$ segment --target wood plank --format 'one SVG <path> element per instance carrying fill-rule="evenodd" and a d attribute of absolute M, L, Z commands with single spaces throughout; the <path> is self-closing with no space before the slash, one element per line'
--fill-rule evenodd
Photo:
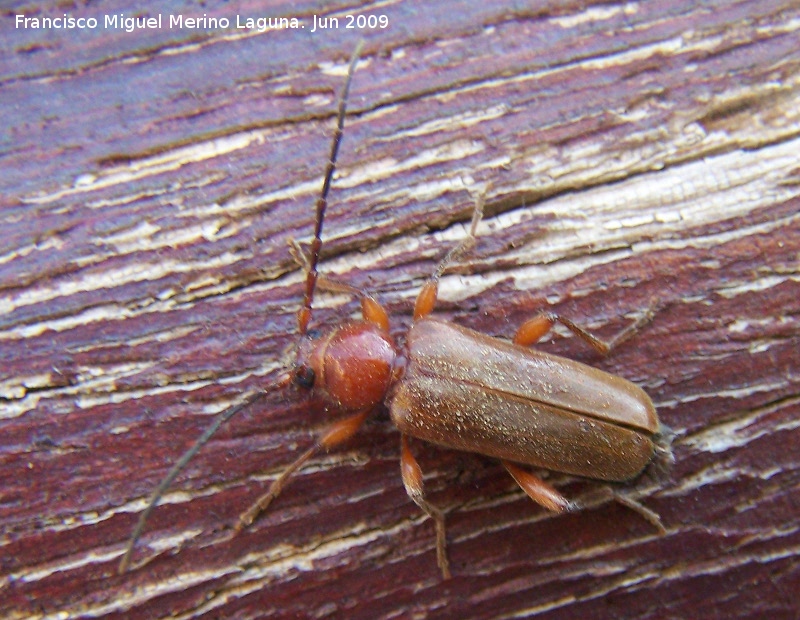
<path fill-rule="evenodd" d="M 57 30 L 13 28 L 14 11 L 6 12 L 0 109 L 6 125 L 0 170 L 4 243 L 0 258 L 0 556 L 0 612 L 7 618 L 79 617 L 517 617 L 793 617 L 797 611 L 800 372 L 800 163 L 800 9 L 791 1 L 600 3 L 421 2 L 365 3 L 357 14 L 388 16 L 387 29 L 346 30 L 347 3 L 150 3 L 147 15 L 298 17 L 307 27 L 263 32 L 235 29 Z M 663 422 L 675 430 L 674 465 L 649 471 L 627 491 L 661 514 L 669 533 L 661 538 L 639 516 L 613 504 L 596 504 L 597 484 L 554 474 L 549 479 L 569 497 L 591 504 L 585 511 L 555 518 L 529 502 L 497 462 L 414 443 L 431 501 L 446 510 L 453 579 L 443 583 L 435 563 L 433 526 L 406 496 L 398 472 L 399 435 L 382 410 L 345 449 L 312 460 L 263 517 L 239 536 L 226 539 L 238 516 L 336 413 L 289 390 L 239 415 L 197 456 L 154 512 L 135 558 L 141 567 L 117 576 L 117 562 L 148 493 L 220 410 L 269 382 L 289 361 L 303 277 L 287 251 L 289 238 L 308 242 L 346 62 L 360 35 L 367 40 L 354 80 L 347 125 L 324 231 L 323 272 L 374 292 L 390 311 L 393 331 L 401 341 L 418 287 L 468 226 L 475 192 L 488 187 L 488 204 L 475 249 L 443 277 L 436 315 L 504 339 L 541 308 L 550 308 L 609 338 L 658 299 L 659 310 L 650 325 L 604 360 L 562 331 L 541 346 L 634 380 L 652 396 Z M 317 300 L 314 326 L 324 328 L 357 313 L 357 303 L 322 293 Z M 133 2 L 70 8 L 73 16 L 145 15 Z M 16 10 L 29 17 L 62 16 L 64 9 L 33 1 Z M 339 30 L 310 33 L 314 15 L 341 18 Z"/>

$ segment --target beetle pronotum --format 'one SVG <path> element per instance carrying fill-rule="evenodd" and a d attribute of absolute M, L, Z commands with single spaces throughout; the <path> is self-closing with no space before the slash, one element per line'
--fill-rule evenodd
<path fill-rule="evenodd" d="M 173 467 L 148 499 L 120 563 L 120 573 L 128 569 L 134 548 L 150 513 L 180 471 L 223 423 L 264 396 L 292 384 L 315 394 L 347 415 L 329 426 L 314 444 L 283 470 L 264 495 L 242 515 L 233 532 L 247 526 L 278 496 L 294 473 L 319 451 L 334 448 L 351 438 L 373 410 L 385 403 L 401 435 L 401 476 L 408 495 L 435 522 L 437 562 L 445 578 L 450 576 L 446 545 L 444 513 L 425 499 L 421 469 L 409 448 L 408 436 L 443 446 L 498 458 L 526 494 L 549 511 L 562 512 L 578 508 L 544 480 L 522 468 L 520 464 L 606 481 L 627 481 L 637 476 L 654 457 L 660 428 L 654 406 L 645 392 L 627 380 L 567 359 L 529 349 L 558 322 L 602 353 L 634 333 L 640 323 L 636 322 L 607 344 L 565 318 L 545 312 L 522 324 L 511 343 L 430 317 L 437 299 L 438 281 L 448 265 L 472 246 L 483 211 L 483 198 L 478 198 L 467 238 L 447 253 L 416 297 L 413 322 L 400 348 L 390 334 L 388 314 L 370 294 L 318 274 L 323 221 L 345 120 L 347 98 L 361 43 L 352 55 L 338 110 L 337 125 L 316 210 L 314 235 L 307 254 L 295 243 L 291 251 L 306 273 L 305 293 L 298 315 L 298 339 L 294 366 L 262 390 L 246 396 L 243 401 L 223 412 Z M 308 331 L 316 286 L 359 297 L 363 319 L 343 322 L 316 338 Z M 633 500 L 615 494 L 615 498 L 634 509 L 663 531 L 658 515 Z"/>

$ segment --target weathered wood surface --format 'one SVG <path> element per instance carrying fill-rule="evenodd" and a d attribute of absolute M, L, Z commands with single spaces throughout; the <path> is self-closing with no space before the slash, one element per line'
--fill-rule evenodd
<path fill-rule="evenodd" d="M 117 576 L 117 563 L 146 495 L 218 412 L 280 371 L 293 337 L 302 276 L 288 255 L 287 238 L 308 239 L 345 64 L 359 32 L 214 32 L 179 30 L 56 32 L 13 29 L 13 13 L 2 18 L 2 251 L 0 255 L 0 609 L 6 618 L 503 617 L 796 617 L 800 580 L 798 506 L 800 499 L 800 336 L 800 10 L 795 1 L 552 3 L 366 3 L 359 12 L 389 15 L 389 28 L 367 32 L 325 230 L 323 271 L 378 293 L 401 339 L 418 286 L 464 232 L 475 189 L 491 184 L 478 246 L 443 279 L 438 315 L 503 338 L 541 307 L 550 307 L 610 337 L 657 298 L 662 306 L 652 322 L 606 360 L 560 333 L 541 347 L 598 365 L 644 386 L 675 433 L 673 466 L 645 476 L 629 491 L 662 515 L 669 533 L 661 538 L 640 517 L 612 503 L 555 518 L 527 500 L 498 464 L 477 456 L 441 451 L 415 442 L 431 501 L 447 510 L 453 579 L 443 583 L 435 564 L 433 527 L 406 496 L 398 473 L 398 436 L 383 410 L 346 449 L 315 459 L 258 522 L 233 540 L 224 537 L 239 514 L 334 414 L 287 391 L 240 415 L 196 457 L 154 514 L 135 557 L 142 567 Z M 150 2 L 148 13 L 210 15 L 333 16 L 321 3 L 208 3 L 200 6 Z M 314 323 L 327 326 L 357 311 L 350 300 L 321 294 Z M 554 483 L 572 498 L 590 500 L 595 484 L 553 475 Z M 101 4 L 69 10 L 85 16 L 135 9 Z M 62 14 L 43 5 L 31 2 L 26 15 Z"/>

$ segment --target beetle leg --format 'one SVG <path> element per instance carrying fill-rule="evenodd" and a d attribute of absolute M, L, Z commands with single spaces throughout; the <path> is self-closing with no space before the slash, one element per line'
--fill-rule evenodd
<path fill-rule="evenodd" d="M 533 500 L 548 510 L 558 513 L 575 510 L 578 508 L 577 504 L 568 500 L 553 487 L 534 474 L 527 471 L 507 461 L 502 461 L 503 465 L 526 494 Z"/>
<path fill-rule="evenodd" d="M 666 529 L 663 524 L 658 513 L 648 508 L 639 502 L 631 498 L 612 491 L 613 497 L 615 501 L 636 512 L 655 527 L 662 535 L 666 535 Z"/>
<path fill-rule="evenodd" d="M 428 280 L 422 287 L 415 302 L 414 319 L 419 319 L 431 313 L 435 304 L 438 293 L 438 283 L 441 276 L 449 264 L 459 258 L 473 246 L 475 242 L 477 227 L 483 216 L 483 211 L 485 200 L 485 191 L 476 196 L 474 210 L 468 235 L 456 246 L 447 253 Z"/>
<path fill-rule="evenodd" d="M 349 284 L 332 279 L 322 274 L 318 274 L 316 283 L 317 287 L 330 292 L 349 294 L 359 298 L 361 305 L 363 319 L 378 326 L 385 331 L 389 331 L 389 321 L 387 312 L 370 294 Z M 301 268 L 308 270 L 309 260 L 304 250 L 296 240 L 289 238 L 290 253 Z"/>
<path fill-rule="evenodd" d="M 424 499 L 423 478 L 421 468 L 408 447 L 408 442 L 405 435 L 401 435 L 401 472 L 404 485 L 408 495 L 428 516 L 434 520 L 436 528 L 436 541 L 437 563 L 445 579 L 450 578 L 449 564 L 446 552 L 446 541 L 444 513 Z"/>
<path fill-rule="evenodd" d="M 562 324 L 596 350 L 603 355 L 607 355 L 614 347 L 629 339 L 645 324 L 651 320 L 654 313 L 654 307 L 651 306 L 642 316 L 615 336 L 610 341 L 604 341 L 577 325 L 569 319 L 554 313 L 544 312 L 522 324 L 514 337 L 513 342 L 522 346 L 529 346 L 539 341 L 557 322 Z"/>
<path fill-rule="evenodd" d="M 361 303 L 362 313 L 364 320 L 377 325 L 385 331 L 389 329 L 388 315 L 383 307 L 370 295 L 365 291 L 339 281 L 330 278 L 322 274 L 317 275 L 317 286 L 330 292 L 349 294 L 358 297 Z M 308 270 L 309 259 L 304 250 L 296 240 L 289 238 L 290 253 L 301 268 Z"/>
<path fill-rule="evenodd" d="M 387 312 L 369 293 L 345 283 L 320 275 L 318 282 L 319 287 L 330 292 L 349 294 L 358 297 L 361 304 L 362 316 L 365 321 L 375 324 L 387 333 L 389 329 L 389 321 Z"/>
<path fill-rule="evenodd" d="M 601 487 L 603 497 L 601 501 L 609 499 L 615 501 L 638 514 L 654 526 L 659 532 L 662 535 L 666 534 L 666 530 L 658 513 L 648 508 L 636 500 L 619 492 L 611 486 L 603 485 Z"/>
<path fill-rule="evenodd" d="M 283 471 L 273 482 L 268 491 L 255 502 L 246 512 L 242 514 L 234 529 L 234 535 L 251 524 L 259 514 L 265 510 L 287 485 L 292 475 L 313 456 L 321 450 L 335 447 L 351 438 L 361 426 L 367 417 L 369 410 L 367 410 L 335 422 L 323 433 L 315 445 L 308 449 L 303 454 L 287 467 Z"/>
<path fill-rule="evenodd" d="M 557 513 L 579 509 L 581 505 L 568 500 L 555 489 L 535 475 L 507 461 L 502 461 L 503 465 L 529 497 L 545 508 Z M 602 488 L 609 498 L 636 512 L 655 527 L 662 535 L 667 533 L 658 514 L 637 501 L 620 493 L 616 492 L 613 488 L 604 485 Z"/>

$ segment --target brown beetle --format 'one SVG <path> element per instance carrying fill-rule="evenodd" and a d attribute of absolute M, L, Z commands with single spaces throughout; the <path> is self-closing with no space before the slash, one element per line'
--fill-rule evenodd
<path fill-rule="evenodd" d="M 367 293 L 317 273 L 324 213 L 342 134 L 350 83 L 361 44 L 351 60 L 339 106 L 337 126 L 316 212 L 314 238 L 307 253 L 294 243 L 292 253 L 307 273 L 304 299 L 298 314 L 299 337 L 294 367 L 263 390 L 246 396 L 241 403 L 225 411 L 181 458 L 155 490 L 137 524 L 120 563 L 120 572 L 127 570 L 136 543 L 151 511 L 179 472 L 225 421 L 267 394 L 292 384 L 311 392 L 346 415 L 329 426 L 313 445 L 283 471 L 267 491 L 240 519 L 233 532 L 250 524 L 279 494 L 296 471 L 316 453 L 338 446 L 353 436 L 370 413 L 385 403 L 401 435 L 401 474 L 408 495 L 436 522 L 437 562 L 445 578 L 449 576 L 443 512 L 425 500 L 421 470 L 408 445 L 408 436 L 448 447 L 498 458 L 525 492 L 546 509 L 557 512 L 578 508 L 550 485 L 517 464 L 523 464 L 604 481 L 625 481 L 636 477 L 654 457 L 660 427 L 653 404 L 643 390 L 621 378 L 573 361 L 529 349 L 558 321 L 603 354 L 635 332 L 641 320 L 607 344 L 561 316 L 545 312 L 522 325 L 511 343 L 429 317 L 436 303 L 439 279 L 448 265 L 472 246 L 483 211 L 483 197 L 477 200 L 468 236 L 447 254 L 417 296 L 413 322 L 400 348 L 390 334 L 387 312 Z M 360 298 L 363 320 L 343 322 L 316 339 L 308 331 L 316 287 L 351 294 Z M 615 499 L 636 510 L 663 531 L 659 516 L 637 502 L 614 493 Z"/>

